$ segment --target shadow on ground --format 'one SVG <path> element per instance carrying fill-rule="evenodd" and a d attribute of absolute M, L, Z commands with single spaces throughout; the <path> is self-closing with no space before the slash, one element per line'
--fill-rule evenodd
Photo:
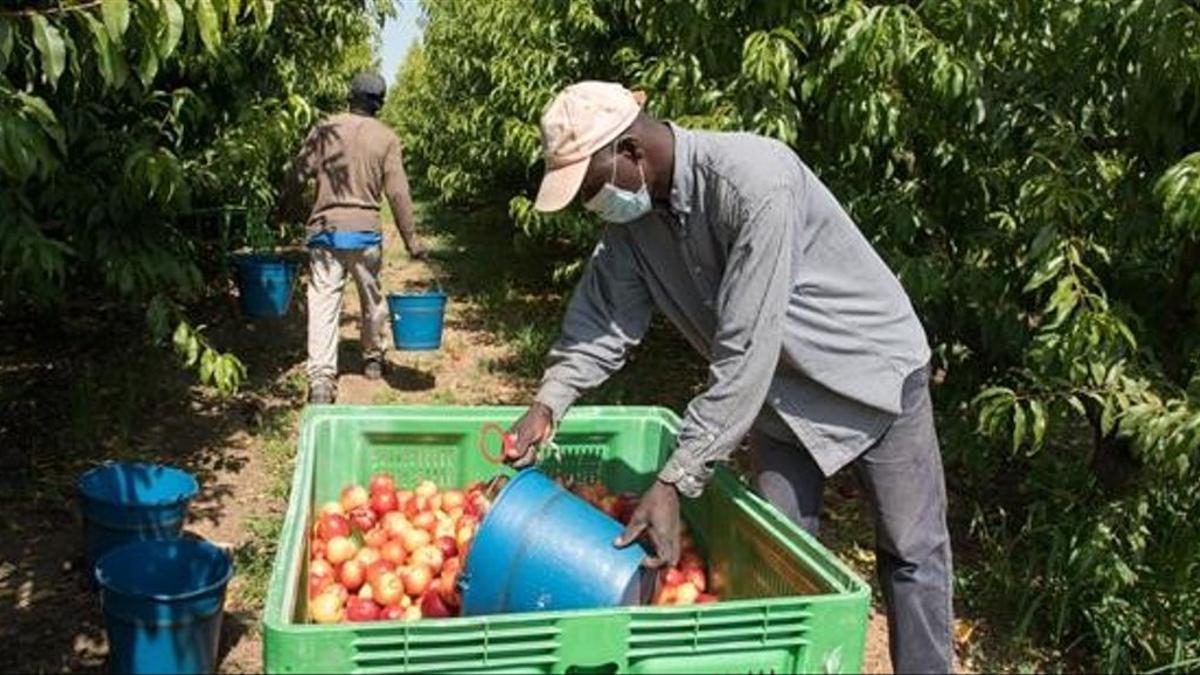
<path fill-rule="evenodd" d="M 436 376 L 426 371 L 390 361 L 382 377 L 390 389 L 400 392 L 421 392 L 433 389 L 436 385 Z M 339 374 L 362 373 L 365 364 L 362 353 L 361 343 L 356 329 L 352 338 L 342 338 L 339 342 Z"/>

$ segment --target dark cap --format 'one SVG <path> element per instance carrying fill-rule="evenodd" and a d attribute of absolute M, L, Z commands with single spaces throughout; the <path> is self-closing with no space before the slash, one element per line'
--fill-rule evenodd
<path fill-rule="evenodd" d="M 354 76 L 350 88 L 350 96 L 354 97 L 358 96 L 381 99 L 385 98 L 387 85 L 384 79 L 378 74 L 374 72 L 360 72 Z"/>
<path fill-rule="evenodd" d="M 352 79 L 349 98 L 352 109 L 358 109 L 374 115 L 383 105 L 387 86 L 385 80 L 375 72 L 360 72 Z"/>

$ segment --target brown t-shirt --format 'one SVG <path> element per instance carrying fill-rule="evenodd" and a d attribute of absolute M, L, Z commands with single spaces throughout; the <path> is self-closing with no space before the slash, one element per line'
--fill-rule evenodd
<path fill-rule="evenodd" d="M 309 234 L 334 231 L 380 231 L 380 210 L 383 196 L 389 200 L 400 234 L 410 252 L 415 247 L 414 222 L 410 192 L 402 161 L 400 140 L 388 126 L 373 117 L 351 113 L 341 113 L 323 120 L 309 134 L 295 164 L 297 179 L 316 181 L 316 196 L 307 225 Z"/>

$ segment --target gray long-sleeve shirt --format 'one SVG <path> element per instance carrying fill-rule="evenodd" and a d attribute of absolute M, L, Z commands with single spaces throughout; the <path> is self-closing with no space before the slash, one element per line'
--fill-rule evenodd
<path fill-rule="evenodd" d="M 691 497 L 700 493 L 716 462 L 727 459 L 757 420 L 767 433 L 791 433 L 803 443 L 827 476 L 848 463 L 880 437 L 898 413 L 904 378 L 930 360 L 926 336 L 901 285 L 829 191 L 786 145 L 761 136 L 690 131 L 674 126 L 675 162 L 669 209 L 658 209 L 630 224 L 608 225 L 573 295 L 537 397 L 560 418 L 577 397 L 623 367 L 628 351 L 641 340 L 657 307 L 710 363 L 708 388 L 688 405 L 675 451 L 658 475 Z"/>

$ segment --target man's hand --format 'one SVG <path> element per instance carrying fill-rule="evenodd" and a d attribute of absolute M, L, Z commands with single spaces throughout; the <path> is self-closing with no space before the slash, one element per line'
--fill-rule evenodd
<path fill-rule="evenodd" d="M 510 447 L 505 448 L 505 462 L 518 469 L 529 466 L 536 462 L 538 446 L 550 439 L 554 427 L 553 413 L 549 407 L 536 401 L 517 422 L 509 429 L 509 434 L 516 438 Z"/>
<path fill-rule="evenodd" d="M 411 258 L 418 261 L 427 262 L 429 259 L 429 250 L 423 246 L 417 244 L 409 253 Z"/>
<path fill-rule="evenodd" d="M 658 481 L 646 492 L 632 515 L 629 523 L 624 532 L 613 543 L 622 549 L 641 537 L 647 538 L 654 549 L 654 554 L 643 560 L 643 565 L 650 568 L 672 566 L 678 562 L 680 551 L 680 518 L 679 495 L 674 485 Z"/>

